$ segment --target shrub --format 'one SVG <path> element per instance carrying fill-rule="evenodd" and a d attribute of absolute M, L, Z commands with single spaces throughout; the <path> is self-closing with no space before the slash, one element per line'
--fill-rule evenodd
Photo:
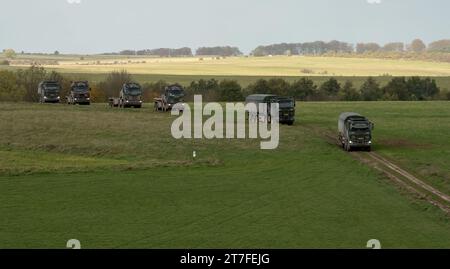
<path fill-rule="evenodd" d="M 242 89 L 240 85 L 237 81 L 233 80 L 224 80 L 219 83 L 220 94 L 221 100 L 219 101 L 226 101 L 228 102 L 241 101 L 245 98 L 244 97 L 242 93 Z"/>
<path fill-rule="evenodd" d="M 301 79 L 291 84 L 290 91 L 290 95 L 294 96 L 296 100 L 300 100 L 303 101 L 309 100 L 317 91 L 317 87 L 311 79 L 305 78 L 301 78 Z"/>
<path fill-rule="evenodd" d="M 360 94 L 351 81 L 347 80 L 342 89 L 340 93 L 340 99 L 344 101 L 359 101 L 361 98 Z"/>
<path fill-rule="evenodd" d="M 361 95 L 362 100 L 367 101 L 374 101 L 381 100 L 383 93 L 381 90 L 379 85 L 375 79 L 371 77 L 369 77 L 363 84 L 360 89 Z"/>
<path fill-rule="evenodd" d="M 334 78 L 330 78 L 330 79 L 326 81 L 321 85 L 320 90 L 322 93 L 328 96 L 336 96 L 339 92 L 341 88 L 341 86 L 339 82 Z"/>
<path fill-rule="evenodd" d="M 25 89 L 21 86 L 19 85 L 18 80 L 18 79 L 15 73 L 11 72 L 12 71 L 1 70 L 0 73 L 0 101 L 15 101 L 13 102 L 21 101 L 24 99 L 25 95 Z"/>

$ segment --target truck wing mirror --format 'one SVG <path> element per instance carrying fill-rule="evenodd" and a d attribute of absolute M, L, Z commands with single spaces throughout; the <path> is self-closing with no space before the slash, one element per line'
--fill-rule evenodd
<path fill-rule="evenodd" d="M 371 130 L 373 131 L 375 128 L 375 124 L 373 123 L 371 123 Z"/>

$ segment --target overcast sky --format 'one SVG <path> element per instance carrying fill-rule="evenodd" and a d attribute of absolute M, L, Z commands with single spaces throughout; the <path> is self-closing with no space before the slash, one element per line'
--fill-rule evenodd
<path fill-rule="evenodd" d="M 373 41 L 383 43 L 390 41 L 409 42 L 418 36 L 427 42 L 450 37 L 450 1 L 446 0 L 0 0 L 1 13 L 0 18 L 0 49 L 13 48 L 18 51 L 37 52 L 51 52 L 58 50 L 64 53 L 97 53 L 118 51 L 124 49 L 135 49 L 188 46 L 194 49 L 200 46 L 231 45 L 240 47 L 247 54 L 258 45 L 286 42 L 303 42 L 319 40 L 329 41 L 335 39 L 352 43 Z"/>

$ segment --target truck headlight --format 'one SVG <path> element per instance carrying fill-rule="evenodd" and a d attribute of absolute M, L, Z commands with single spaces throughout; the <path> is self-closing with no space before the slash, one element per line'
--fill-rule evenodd
<path fill-rule="evenodd" d="M 45 97 L 44 95 L 44 99 L 47 99 L 46 95 Z"/>
<path fill-rule="evenodd" d="M 349 141 L 350 144 L 353 144 L 353 141 Z"/>
<path fill-rule="evenodd" d="M 368 144 L 372 144 L 372 141 L 369 141 Z"/>
<path fill-rule="evenodd" d="M 60 96 L 58 96 L 57 99 L 60 99 Z"/>

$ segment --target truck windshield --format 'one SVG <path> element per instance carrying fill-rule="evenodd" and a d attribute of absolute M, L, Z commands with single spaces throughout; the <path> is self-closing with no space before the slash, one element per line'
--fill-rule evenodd
<path fill-rule="evenodd" d="M 52 92 L 58 91 L 60 89 L 58 84 L 51 83 L 49 84 L 44 84 L 43 86 L 45 91 Z"/>
<path fill-rule="evenodd" d="M 125 91 L 125 92 L 127 95 L 136 96 L 141 95 L 142 92 L 140 88 L 136 87 L 132 87 L 134 88 L 127 88 Z"/>
<path fill-rule="evenodd" d="M 45 92 L 50 92 L 52 93 L 57 92 L 59 91 L 59 87 L 45 87 Z"/>
<path fill-rule="evenodd" d="M 355 123 L 357 124 L 352 124 L 351 127 L 351 131 L 364 132 L 362 131 L 366 132 L 370 131 L 369 124 L 367 123 Z"/>
<path fill-rule="evenodd" d="M 171 89 L 169 92 L 169 95 L 174 96 L 179 96 L 183 95 L 183 91 L 182 90 L 178 88 L 173 88 L 175 89 Z"/>
<path fill-rule="evenodd" d="M 279 107 L 282 108 L 290 108 L 294 107 L 294 102 L 291 100 L 282 100 L 277 103 L 279 103 Z"/>
<path fill-rule="evenodd" d="M 87 87 L 81 86 L 76 86 L 78 87 L 73 87 L 73 90 L 77 92 L 84 92 L 88 91 Z"/>

